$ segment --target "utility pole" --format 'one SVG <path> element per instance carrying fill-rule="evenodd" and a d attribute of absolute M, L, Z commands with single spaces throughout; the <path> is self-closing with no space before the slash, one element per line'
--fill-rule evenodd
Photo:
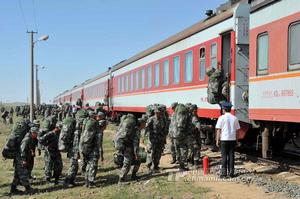
<path fill-rule="evenodd" d="M 29 32 L 27 31 L 28 34 L 30 34 L 30 96 L 30 121 L 33 122 L 34 118 L 34 34 L 38 33 L 37 32 L 31 31 Z"/>

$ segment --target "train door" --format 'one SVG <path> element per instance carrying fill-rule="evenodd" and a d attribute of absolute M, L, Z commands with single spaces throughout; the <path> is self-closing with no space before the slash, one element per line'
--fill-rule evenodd
<path fill-rule="evenodd" d="M 227 32 L 222 34 L 221 33 L 222 41 L 222 50 L 221 54 L 222 60 L 223 79 L 226 81 L 228 81 L 228 85 L 230 85 L 231 69 L 231 32 Z M 230 94 L 229 93 L 228 98 L 227 96 L 227 101 L 230 101 Z M 230 89 L 229 88 L 227 89 L 229 92 L 230 93 Z"/>
<path fill-rule="evenodd" d="M 244 3 L 240 3 L 235 9 L 234 13 L 235 25 L 234 23 L 235 38 L 235 42 L 233 42 L 234 48 L 233 55 L 234 53 L 234 75 L 232 79 L 235 81 L 233 86 L 231 89 L 235 92 L 232 92 L 231 97 L 234 102 L 235 115 L 241 122 L 249 123 L 249 108 L 248 101 L 249 79 L 249 22 L 250 8 L 248 4 Z"/>
<path fill-rule="evenodd" d="M 226 32 L 221 35 L 222 37 L 222 67 L 224 79 L 226 79 L 226 77 L 230 77 L 231 71 L 231 32 Z"/>

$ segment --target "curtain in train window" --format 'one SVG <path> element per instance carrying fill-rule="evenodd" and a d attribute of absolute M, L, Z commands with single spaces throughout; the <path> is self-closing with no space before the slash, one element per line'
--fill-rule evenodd
<path fill-rule="evenodd" d="M 205 64 L 206 62 L 205 55 L 206 57 L 205 52 L 205 48 L 201 48 L 200 51 L 199 71 L 199 78 L 200 80 L 204 80 L 205 79 L 206 69 L 205 71 L 206 67 Z"/>
<path fill-rule="evenodd" d="M 289 52 L 288 56 L 289 66 L 289 70 L 291 70 L 300 69 L 300 55 L 299 50 L 300 52 L 300 21 L 293 23 L 289 28 Z"/>
<path fill-rule="evenodd" d="M 268 69 L 269 45 L 269 37 L 267 33 L 262 33 L 264 34 L 260 34 L 257 39 L 257 74 L 266 74 Z"/>
<path fill-rule="evenodd" d="M 179 56 L 175 56 L 173 62 L 174 62 L 173 67 L 173 82 L 174 84 L 178 84 L 180 80 L 180 58 Z"/>
<path fill-rule="evenodd" d="M 164 61 L 163 70 L 163 85 L 168 85 L 169 83 L 169 60 L 165 60 L 167 61 Z"/>
<path fill-rule="evenodd" d="M 136 77 L 135 91 L 136 90 L 140 89 L 139 88 L 139 71 L 136 71 L 135 75 L 136 74 L 135 78 Z"/>
<path fill-rule="evenodd" d="M 186 53 L 185 56 L 184 74 L 185 78 L 185 82 L 191 82 L 193 78 L 193 54 L 191 50 L 190 52 Z"/>
<path fill-rule="evenodd" d="M 119 94 L 121 91 L 121 77 L 118 77 L 118 89 L 117 90 Z"/>
<path fill-rule="evenodd" d="M 155 86 L 158 87 L 159 86 L 160 76 L 160 64 L 158 63 L 156 64 L 155 65 Z"/>
<path fill-rule="evenodd" d="M 145 69 L 142 69 L 141 72 L 141 89 L 144 89 L 145 87 Z"/>
<path fill-rule="evenodd" d="M 126 91 L 125 90 L 125 76 L 123 74 L 122 79 L 122 92 Z"/>
<path fill-rule="evenodd" d="M 148 67 L 148 72 L 147 70 L 148 74 L 148 84 L 147 84 L 149 89 L 150 87 L 151 89 L 152 83 L 152 68 L 150 64 Z"/>
<path fill-rule="evenodd" d="M 125 78 L 126 83 L 125 84 L 125 89 L 127 93 L 129 89 L 129 75 L 126 75 L 126 80 Z"/>
<path fill-rule="evenodd" d="M 130 76 L 130 91 L 133 91 L 134 87 L 134 73 L 132 72 Z"/>
<path fill-rule="evenodd" d="M 217 68 L 217 43 L 213 43 L 212 45 L 211 43 L 210 60 L 211 68 Z"/>

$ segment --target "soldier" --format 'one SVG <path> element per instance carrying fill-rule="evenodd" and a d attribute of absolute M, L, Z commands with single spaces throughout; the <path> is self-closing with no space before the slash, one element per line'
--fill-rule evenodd
<path fill-rule="evenodd" d="M 184 171 L 189 169 L 186 166 L 187 162 L 188 138 L 187 134 L 188 135 L 190 124 L 189 113 L 186 107 L 182 104 L 178 104 L 176 107 L 174 117 L 174 136 L 177 147 L 177 154 L 179 158 L 178 160 L 179 162 L 180 170 Z"/>
<path fill-rule="evenodd" d="M 101 143 L 102 131 L 105 129 L 100 129 L 99 124 L 95 118 L 95 113 L 92 111 L 89 112 L 89 117 L 86 121 L 84 125 L 84 130 L 80 138 L 79 149 L 83 156 L 83 161 L 85 165 L 86 163 L 85 179 L 86 183 L 85 182 L 86 187 L 92 188 L 96 187 L 95 183 L 94 182 L 96 175 L 98 167 L 98 162 L 100 155 L 100 147 Z"/>
<path fill-rule="evenodd" d="M 174 116 L 176 107 L 178 103 L 176 102 L 175 102 L 171 104 L 171 108 L 173 112 L 170 120 L 171 120 L 169 128 L 170 145 L 171 145 L 170 147 L 172 159 L 170 163 L 173 164 L 175 164 L 177 159 L 176 156 L 176 147 L 174 134 L 175 122 L 175 118 Z"/>
<path fill-rule="evenodd" d="M 70 129 L 68 129 L 68 130 L 71 135 L 69 139 L 70 139 L 69 147 L 67 153 L 67 157 L 68 157 L 70 161 L 70 165 L 67 176 L 66 177 L 64 181 L 64 185 L 67 187 L 72 187 L 76 186 L 75 179 L 76 176 L 78 171 L 78 159 L 80 158 L 79 149 L 79 141 L 80 137 L 79 132 L 80 131 L 76 130 L 76 120 L 72 117 L 72 113 L 70 109 L 69 111 L 66 116 L 66 117 L 63 122 L 63 125 L 67 125 Z"/>
<path fill-rule="evenodd" d="M 61 154 L 58 148 L 59 134 L 61 130 L 62 126 L 62 124 L 58 122 L 54 130 L 47 133 L 41 137 L 39 138 L 39 142 L 45 146 L 45 151 L 47 150 L 49 154 L 49 156 L 47 160 L 46 159 L 47 169 L 45 172 L 45 177 L 46 181 L 51 182 L 51 177 L 53 176 L 55 180 L 54 183 L 58 185 L 59 178 L 61 174 L 63 166 L 61 155 Z"/>
<path fill-rule="evenodd" d="M 147 166 L 149 170 L 150 171 L 159 172 L 159 164 L 164 144 L 165 132 L 165 128 L 163 119 L 160 110 L 156 107 L 154 111 L 155 115 L 149 118 L 146 125 L 145 129 L 149 136 L 148 135 L 147 158 Z M 153 169 L 151 169 L 152 164 L 153 165 Z"/>
<path fill-rule="evenodd" d="M 17 151 L 16 156 L 14 160 L 14 176 L 10 192 L 12 194 L 18 194 L 22 192 L 16 188 L 18 187 L 16 186 L 20 185 L 24 186 L 27 193 L 31 193 L 35 192 L 35 188 L 34 190 L 30 185 L 29 178 L 29 171 L 32 166 L 31 164 L 32 154 L 35 148 L 37 139 L 37 133 L 38 129 L 35 127 L 31 127 L 30 131 L 28 132 L 22 140 L 18 150 Z"/>
<path fill-rule="evenodd" d="M 28 168 L 29 172 L 29 178 L 30 180 L 34 180 L 37 178 L 34 176 L 32 176 L 32 172 L 34 164 L 34 159 L 36 155 L 35 150 L 37 145 L 37 141 L 38 141 L 36 138 L 34 148 L 32 148 L 32 152 L 31 157 L 28 162 L 29 162 Z M 36 128 L 37 132 L 36 130 L 37 134 L 39 132 L 40 124 L 38 120 L 34 120 L 32 124 L 31 125 L 31 126 Z"/>
<path fill-rule="evenodd" d="M 106 121 L 105 119 L 104 121 L 105 114 L 102 112 L 98 112 L 97 115 L 97 120 L 99 123 L 100 129 L 105 129 L 107 124 Z M 103 132 L 102 130 L 100 135 L 101 137 L 100 141 L 101 139 L 100 146 L 100 157 L 101 161 L 104 161 L 104 158 L 103 153 L 104 155 L 103 146 L 103 140 L 104 130 Z"/>
<path fill-rule="evenodd" d="M 41 128 L 38 134 L 38 141 L 39 139 L 38 145 L 39 155 L 41 154 L 41 150 L 45 151 L 44 152 L 45 172 L 45 179 L 46 181 L 50 181 L 51 176 L 48 176 L 49 173 L 51 173 L 50 156 L 49 152 L 45 146 L 40 142 L 40 138 L 46 134 L 47 133 L 51 131 L 55 128 L 56 124 L 56 117 L 54 116 L 49 116 L 43 120 L 41 126 Z"/>
<path fill-rule="evenodd" d="M 133 129 L 132 127 L 132 131 L 122 132 L 128 130 L 128 128 L 123 128 L 118 132 L 117 139 L 122 139 L 122 141 L 116 141 L 117 143 L 119 142 L 123 142 L 123 147 L 119 151 L 120 154 L 124 157 L 123 162 L 122 168 L 121 168 L 119 176 L 119 184 L 121 184 L 125 182 L 125 178 L 128 173 L 130 170 L 132 163 L 134 166 L 132 171 L 131 180 L 135 180 L 138 179 L 136 174 L 138 171 L 141 163 L 139 155 L 139 147 L 141 130 L 145 128 L 146 122 L 146 120 L 144 116 L 143 117 L 138 119 L 138 124 Z M 125 135 L 123 136 L 120 135 Z"/>

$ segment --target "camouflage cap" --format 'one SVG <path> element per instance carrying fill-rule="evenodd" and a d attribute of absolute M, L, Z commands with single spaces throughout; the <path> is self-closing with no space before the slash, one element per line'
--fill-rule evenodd
<path fill-rule="evenodd" d="M 56 125 L 56 127 L 61 129 L 63 125 L 62 126 L 62 122 L 57 122 Z"/>
<path fill-rule="evenodd" d="M 94 111 L 90 111 L 89 110 L 88 115 L 91 117 L 96 115 Z"/>
<path fill-rule="evenodd" d="M 176 107 L 178 104 L 178 102 L 173 102 L 171 105 L 171 107 L 172 109 Z"/>
<path fill-rule="evenodd" d="M 143 114 L 141 118 L 138 118 L 138 120 L 140 123 L 143 122 L 147 122 L 147 116 Z"/>
<path fill-rule="evenodd" d="M 155 107 L 154 110 L 155 113 L 160 113 L 162 111 L 158 108 L 160 107 Z"/>
<path fill-rule="evenodd" d="M 34 126 L 30 128 L 30 131 L 33 132 L 38 132 L 39 128 Z"/>
<path fill-rule="evenodd" d="M 104 113 L 100 111 L 100 112 L 97 113 L 98 116 L 104 116 Z"/>
<path fill-rule="evenodd" d="M 192 104 L 190 107 L 190 110 L 197 110 L 198 108 L 196 104 Z"/>

